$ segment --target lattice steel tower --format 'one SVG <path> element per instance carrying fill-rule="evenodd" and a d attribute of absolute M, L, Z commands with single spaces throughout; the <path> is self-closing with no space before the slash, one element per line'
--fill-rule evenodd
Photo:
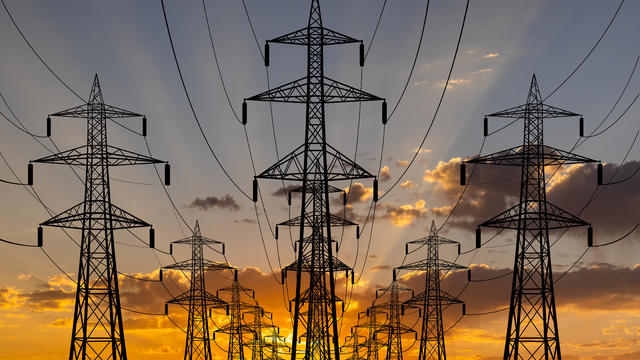
<path fill-rule="evenodd" d="M 87 103 L 70 109 L 51 114 L 47 121 L 50 126 L 50 116 L 59 117 L 82 118 L 87 120 L 87 141 L 85 145 L 35 160 L 32 162 L 76 166 L 83 166 L 85 170 L 85 184 L 84 201 L 40 224 L 38 235 L 40 242 L 43 235 L 42 226 L 47 226 L 82 230 L 75 303 L 69 359 L 105 359 L 122 360 L 127 358 L 119 294 L 113 230 L 152 226 L 151 225 L 111 203 L 109 168 L 116 166 L 165 163 L 163 161 L 109 145 L 107 141 L 107 121 L 112 119 L 142 117 L 140 114 L 105 104 L 97 75 L 96 74 Z M 29 178 L 33 179 L 33 166 L 29 164 Z M 145 118 L 142 127 L 147 128 Z"/>
<path fill-rule="evenodd" d="M 416 296 L 404 302 L 407 306 L 420 309 L 422 316 L 422 322 L 420 339 L 419 360 L 446 360 L 446 354 L 442 314 L 443 306 L 448 306 L 454 304 L 462 304 L 462 301 L 442 290 L 440 284 L 442 272 L 467 268 L 465 267 L 439 258 L 439 246 L 449 244 L 458 244 L 458 242 L 439 236 L 437 227 L 432 220 L 429 236 L 416 240 L 408 242 L 406 248 L 406 253 L 409 254 L 409 245 L 416 245 L 427 248 L 427 258 L 398 267 L 398 269 L 419 271 L 423 271 L 425 275 L 425 290 Z"/>
<path fill-rule="evenodd" d="M 505 118 L 520 119 L 524 120 L 524 136 L 522 145 L 492 154 L 465 161 L 465 163 L 516 166 L 521 168 L 521 190 L 519 203 L 478 226 L 517 230 L 516 248 L 514 264 L 514 272 L 504 353 L 504 359 L 546 359 L 561 359 L 550 252 L 549 230 L 589 225 L 587 222 L 548 202 L 546 198 L 546 189 L 545 166 L 558 166 L 570 164 L 597 162 L 591 159 L 544 145 L 543 136 L 544 120 L 551 118 L 576 117 L 581 115 L 544 104 L 534 75 L 531 82 L 526 104 L 504 110 L 487 116 Z M 461 178 L 465 173 L 464 164 L 461 170 Z M 478 228 L 476 241 L 479 242 L 480 233 Z M 488 133 L 485 116 L 485 136 Z M 591 237 L 592 232 L 590 227 L 588 232 Z"/>
<path fill-rule="evenodd" d="M 210 343 L 208 317 L 207 311 L 208 307 L 224 307 L 228 304 L 207 291 L 205 281 L 205 275 L 207 271 L 232 269 L 227 263 L 216 262 L 204 259 L 204 246 L 211 247 L 217 245 L 222 247 L 221 253 L 224 253 L 224 244 L 219 241 L 207 238 L 202 236 L 198 220 L 195 223 L 192 236 L 172 242 L 172 244 L 182 244 L 191 246 L 191 259 L 182 261 L 165 267 L 167 269 L 190 272 L 190 289 L 168 301 L 167 304 L 178 304 L 188 309 L 188 318 L 184 360 L 211 360 L 212 356 Z"/>
<path fill-rule="evenodd" d="M 364 61 L 364 48 L 361 41 L 325 28 L 322 23 L 319 0 L 312 0 L 307 27 L 267 41 L 265 48 L 265 66 L 269 64 L 269 43 L 276 43 L 306 46 L 307 52 L 307 74 L 302 78 L 254 96 L 245 100 L 306 104 L 305 129 L 305 142 L 254 179 L 254 201 L 257 201 L 257 178 L 296 181 L 302 182 L 301 190 L 302 198 L 301 215 L 282 224 L 288 226 L 300 226 L 296 261 L 284 270 L 296 271 L 296 293 L 293 299 L 294 305 L 292 360 L 295 360 L 297 340 L 306 337 L 305 359 L 324 360 L 334 358 L 339 360 L 338 330 L 334 271 L 349 271 L 347 266 L 337 260 L 333 254 L 331 232 L 331 226 L 355 225 L 349 221 L 330 214 L 329 195 L 332 189 L 327 182 L 371 178 L 375 177 L 327 143 L 325 125 L 325 104 L 347 102 L 378 101 L 383 99 L 324 76 L 324 46 L 341 44 L 360 43 L 360 66 Z M 302 272 L 309 273 L 309 284 L 306 290 L 302 290 Z M 246 101 L 243 104 L 243 123 L 247 120 Z M 300 324 L 305 328 L 306 332 L 300 336 Z M 383 117 L 386 118 L 386 103 L 383 103 Z M 309 235 L 305 235 L 305 228 L 309 228 Z"/>
<path fill-rule="evenodd" d="M 216 290 L 216 296 L 220 291 L 229 293 L 230 297 L 227 308 L 229 317 L 230 318 L 228 323 L 215 330 L 216 333 L 224 333 L 229 336 L 227 356 L 227 360 L 244 360 L 245 356 L 244 349 L 249 345 L 249 341 L 245 340 L 245 335 L 249 335 L 254 340 L 259 336 L 253 327 L 243 322 L 243 314 L 255 310 L 256 306 L 255 301 L 249 302 L 244 301 L 243 297 L 248 296 L 253 300 L 255 295 L 253 290 L 244 287 L 238 282 L 237 269 L 234 272 L 234 278 L 230 286 Z"/>
<path fill-rule="evenodd" d="M 366 319 L 364 323 L 355 325 L 355 328 L 363 329 L 367 331 L 365 343 L 361 344 L 366 350 L 365 360 L 379 360 L 379 351 L 385 344 L 378 340 L 377 341 L 376 334 L 379 328 L 384 325 L 384 322 L 380 322 L 379 315 L 384 315 L 388 317 L 386 313 L 383 312 L 373 304 L 364 312 L 358 313 L 359 320 Z M 356 333 L 355 329 L 353 333 Z"/>
<path fill-rule="evenodd" d="M 402 303 L 400 299 L 400 294 L 404 292 L 411 292 L 411 298 L 414 297 L 413 290 L 400 286 L 396 278 L 396 272 L 394 269 L 392 282 L 387 288 L 376 290 L 376 298 L 378 299 L 388 294 L 388 301 L 374 305 L 370 308 L 377 308 L 385 312 L 388 316 L 388 321 L 384 324 L 380 325 L 375 332 L 374 339 L 378 337 L 378 334 L 385 334 L 386 338 L 384 342 L 386 349 L 386 353 L 385 360 L 403 360 L 403 353 L 402 338 L 405 334 L 414 333 L 415 335 L 415 330 L 408 326 L 403 324 L 401 319 L 404 312 Z"/>
<path fill-rule="evenodd" d="M 285 337 L 278 334 L 277 328 L 272 328 L 270 334 L 265 336 L 262 345 L 263 349 L 262 360 L 284 360 L 284 358 L 279 355 L 284 354 L 283 349 L 287 349 L 290 350 Z"/>

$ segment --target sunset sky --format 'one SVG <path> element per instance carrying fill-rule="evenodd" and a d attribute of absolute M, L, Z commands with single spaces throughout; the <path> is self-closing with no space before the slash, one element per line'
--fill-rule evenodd
<path fill-rule="evenodd" d="M 88 96 L 94 75 L 98 73 L 106 102 L 148 116 L 148 141 L 153 156 L 172 163 L 172 185 L 166 189 L 189 225 L 199 220 L 203 235 L 225 242 L 228 262 L 240 269 L 239 282 L 256 291 L 256 299 L 273 316 L 283 335 L 290 336 L 291 321 L 285 305 L 279 269 L 295 259 L 288 231 L 281 227 L 279 241 L 273 235 L 274 225 L 289 217 L 281 182 L 260 181 L 264 204 L 257 207 L 229 181 L 207 147 L 190 110 L 173 59 L 159 0 L 69 1 L 3 0 L 30 43 L 61 78 L 83 97 Z M 432 219 L 440 226 L 462 194 L 457 172 L 462 159 L 478 154 L 483 142 L 483 115 L 524 103 L 532 76 L 535 72 L 544 97 L 556 88 L 578 65 L 596 43 L 618 8 L 620 1 L 584 1 L 472 0 L 451 80 L 435 123 L 415 162 L 390 193 L 378 202 L 373 232 L 370 218 L 359 241 L 353 229 L 345 229 L 338 257 L 355 268 L 359 282 L 346 293 L 343 273 L 338 278 L 338 295 L 350 299 L 341 328 L 341 342 L 358 316 L 375 299 L 375 290 L 390 284 L 392 268 L 403 263 L 405 242 L 427 235 Z M 639 129 L 640 105 L 634 102 L 640 91 L 640 68 L 629 78 L 640 54 L 640 1 L 626 1 L 602 41 L 576 73 L 547 102 L 584 115 L 587 134 L 608 116 L 601 135 L 587 139 L 573 152 L 603 161 L 605 182 L 629 181 L 597 188 L 595 166 L 563 166 L 547 184 L 548 200 L 593 224 L 596 245 L 626 235 L 639 221 L 640 175 L 632 176 L 640 165 L 640 144 L 630 147 Z M 430 4 L 422 46 L 404 97 L 388 124 L 381 155 L 382 128 L 379 103 L 364 103 L 358 134 L 358 104 L 327 105 L 327 141 L 374 174 L 381 160 L 380 191 L 384 194 L 397 181 L 420 144 L 432 118 L 449 71 L 465 8 L 466 0 L 432 0 Z M 640 229 L 618 244 L 591 249 L 556 285 L 559 330 L 564 360 L 640 360 Z M 68 356 L 75 286 L 39 249 L 0 244 L 0 359 L 58 359 Z M 214 59 L 201 1 L 165 0 L 166 11 L 188 91 L 207 137 L 224 168 L 243 191 L 249 194 L 254 173 L 243 129 L 231 112 Z M 388 100 L 390 113 L 403 91 L 419 41 L 427 0 L 387 1 L 373 45 L 371 39 L 384 0 L 321 0 L 324 25 L 372 45 L 363 72 L 363 89 Z M 243 2 L 236 0 L 206 1 L 215 48 L 231 104 L 238 115 L 243 99 L 268 89 L 261 52 L 264 41 L 306 25 L 310 0 L 245 0 L 259 46 L 251 31 Z M 44 134 L 46 115 L 78 105 L 80 101 L 57 81 L 32 53 L 15 28 L 4 8 L 0 8 L 0 91 L 15 114 L 34 134 Z M 184 237 L 189 231 L 176 215 L 151 165 L 111 170 L 112 202 L 155 226 L 157 248 L 167 251 L 169 242 Z M 520 170 L 480 166 L 442 235 L 461 242 L 463 251 L 473 248 L 475 226 L 518 202 Z M 304 105 L 274 104 L 274 135 L 268 104 L 249 103 L 247 130 L 256 173 L 265 169 L 304 141 Z M 448 359 L 501 360 L 508 313 L 500 312 L 484 316 L 466 316 L 446 334 Z M 177 359 L 183 356 L 184 334 L 166 318 L 123 312 L 127 347 L 130 359 Z M 51 216 L 27 188 L 0 183 L 0 239 L 35 245 L 37 225 Z M 443 247 L 441 257 L 471 267 L 475 279 L 487 279 L 506 273 L 513 265 L 515 232 L 505 231 L 484 248 L 456 258 L 456 247 Z M 36 164 L 34 191 L 53 213 L 61 211 L 83 200 L 83 185 L 67 167 Z M 511 278 L 467 284 L 465 273 L 450 273 L 441 287 L 465 300 L 468 313 L 490 312 L 508 306 Z M 168 272 L 162 284 L 120 278 L 121 300 L 126 308 L 160 314 L 166 301 L 189 286 L 182 273 Z M 0 152 L 22 181 L 26 181 L 28 161 L 49 155 L 50 139 L 36 141 L 0 116 Z M 159 268 L 175 261 L 172 257 L 152 251 L 125 231 L 116 232 L 118 270 L 140 277 L 157 278 Z M 303 48 L 271 44 L 270 84 L 274 86 L 297 79 L 307 72 Z M 325 72 L 329 77 L 357 87 L 360 79 L 357 44 L 327 48 Z M 586 228 L 571 229 L 551 250 L 556 279 L 575 263 L 587 247 Z M 65 272 L 75 279 L 79 250 L 60 229 L 45 228 L 44 249 Z M 354 183 L 346 210 L 338 197 L 331 208 L 363 224 L 372 201 L 372 182 Z M 546 121 L 545 143 L 569 151 L 578 140 L 578 118 Z M 84 144 L 86 125 L 79 119 L 54 118 L 52 139 L 61 150 Z M 485 139 L 483 155 L 522 143 L 521 122 Z M 144 139 L 110 123 L 110 144 L 146 154 Z M 215 273 L 206 278 L 209 291 L 229 285 L 230 273 Z M 400 282 L 420 292 L 425 288 L 422 275 L 404 272 Z M 461 308 L 454 306 L 445 311 L 445 329 L 460 317 Z M 172 305 L 170 316 L 182 326 L 186 323 L 184 310 Z M 406 338 L 406 359 L 418 359 L 412 336 Z M 0 160 L 0 179 L 17 181 L 7 165 Z M 187 259 L 188 249 L 175 247 L 175 260 Z M 498 118 L 489 122 L 492 131 L 507 123 Z M 215 359 L 224 359 L 226 354 L 214 344 Z M 0 112 L 12 119 L 11 111 L 0 102 Z M 412 262 L 427 254 L 414 253 L 405 259 Z M 139 130 L 141 121 L 133 118 L 127 124 Z M 223 261 L 221 255 L 210 252 L 211 260 Z M 225 336 L 217 336 L 219 346 L 225 348 Z M 410 325 L 417 319 L 408 315 L 404 322 Z M 495 231 L 486 229 L 483 234 L 487 240 Z M 293 215 L 300 212 L 294 197 Z M 143 240 L 147 230 L 135 230 Z M 213 319 L 223 324 L 224 313 Z M 80 232 L 69 232 L 78 241 Z M 333 184 L 347 189 L 349 183 Z M 561 234 L 552 232 L 552 242 Z"/>

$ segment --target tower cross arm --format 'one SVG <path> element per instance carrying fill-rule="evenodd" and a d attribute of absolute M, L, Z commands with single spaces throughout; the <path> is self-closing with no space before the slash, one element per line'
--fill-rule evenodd
<path fill-rule="evenodd" d="M 532 115 L 536 116 L 540 116 L 543 118 L 552 118 L 575 117 L 582 116 L 580 114 L 542 103 L 531 103 L 517 106 L 497 112 L 487 115 L 487 117 L 512 118 L 517 119 L 523 119 L 528 116 Z"/>
<path fill-rule="evenodd" d="M 535 156 L 540 158 L 543 166 L 554 166 L 584 163 L 592 163 L 598 161 L 574 153 L 558 149 L 550 146 L 534 144 L 518 146 L 491 154 L 465 160 L 464 163 L 475 164 L 501 165 L 508 166 L 515 166 L 519 167 L 524 166 L 530 163 L 529 156 Z"/>
<path fill-rule="evenodd" d="M 451 262 L 444 260 L 440 259 L 428 260 L 420 260 L 397 267 L 396 269 L 409 270 L 431 270 L 438 266 L 441 271 L 456 270 L 466 269 L 467 267 Z"/>
<path fill-rule="evenodd" d="M 487 227 L 510 229 L 544 230 L 545 228 L 552 229 L 560 229 L 572 227 L 587 226 L 589 223 L 549 202 L 528 201 L 517 204 L 478 226 Z"/>
<path fill-rule="evenodd" d="M 113 146 L 107 145 L 106 148 L 107 149 L 105 158 L 108 166 L 119 166 L 166 163 L 167 162 L 155 158 L 123 149 Z M 67 150 L 31 161 L 37 163 L 42 163 L 81 166 L 86 165 L 89 160 L 94 159 L 87 150 L 87 146 L 80 146 L 75 148 Z"/>
<path fill-rule="evenodd" d="M 292 103 L 306 103 L 309 97 L 307 92 L 308 88 L 308 83 L 307 76 L 269 90 L 246 99 L 250 101 L 262 101 Z M 366 92 L 354 87 L 323 76 L 323 91 L 324 93 L 323 102 L 328 103 L 361 102 L 359 101 L 382 101 L 384 99 Z"/>
<path fill-rule="evenodd" d="M 40 224 L 42 226 L 76 229 L 82 229 L 86 221 L 98 222 L 111 220 L 113 230 L 151 226 L 150 224 L 122 209 L 112 204 L 110 207 L 111 213 L 101 212 L 85 212 L 85 202 L 82 202 L 64 211 Z"/>
<path fill-rule="evenodd" d="M 87 118 L 99 115 L 109 119 L 120 118 L 142 117 L 143 115 L 138 113 L 120 108 L 115 106 L 109 105 L 99 102 L 90 102 L 69 109 L 50 114 L 50 116 L 76 118 Z"/>
<path fill-rule="evenodd" d="M 309 35 L 314 36 L 321 35 L 323 40 L 322 45 L 335 45 L 361 42 L 359 40 L 332 30 L 319 26 L 313 26 L 300 29 L 275 38 L 268 41 L 268 42 L 275 43 L 295 45 L 309 45 Z"/>

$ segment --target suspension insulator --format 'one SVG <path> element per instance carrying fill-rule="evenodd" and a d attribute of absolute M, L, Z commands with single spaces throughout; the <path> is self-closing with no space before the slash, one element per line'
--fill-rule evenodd
<path fill-rule="evenodd" d="M 287 194 L 287 198 L 288 206 L 291 206 L 292 202 L 292 195 L 290 190 Z"/>
<path fill-rule="evenodd" d="M 28 166 L 28 179 L 27 184 L 31 186 L 34 183 L 33 178 L 33 164 L 29 163 Z"/>
<path fill-rule="evenodd" d="M 378 202 L 378 180 L 376 177 L 373 182 L 373 200 L 374 202 Z"/>
<path fill-rule="evenodd" d="M 345 191 L 343 191 L 343 206 L 346 206 L 347 204 L 347 197 L 348 199 L 347 192 Z"/>
<path fill-rule="evenodd" d="M 462 305 L 462 314 L 465 315 L 466 315 L 466 305 L 464 302 Z"/>
<path fill-rule="evenodd" d="M 162 282 L 163 280 L 163 270 L 161 267 L 159 270 L 159 281 Z"/>
<path fill-rule="evenodd" d="M 266 42 L 264 48 L 264 61 L 265 67 L 269 67 L 270 63 L 270 57 L 269 44 L 270 43 Z"/>
<path fill-rule="evenodd" d="M 222 255 L 225 255 L 225 251 L 226 245 L 225 243 L 222 243 Z"/>
<path fill-rule="evenodd" d="M 170 164 L 168 163 L 166 163 L 164 167 L 164 178 L 165 186 L 170 186 L 171 182 L 171 177 Z"/>
<path fill-rule="evenodd" d="M 405 307 L 403 304 L 401 307 L 401 315 L 404 316 L 405 314 Z"/>
<path fill-rule="evenodd" d="M 345 310 L 345 302 L 342 302 L 341 305 L 342 309 L 341 309 L 344 314 Z"/>
<path fill-rule="evenodd" d="M 247 111 L 247 105 L 246 101 L 243 101 L 242 106 L 242 124 L 245 125 L 247 124 L 247 116 L 248 118 Z"/>
<path fill-rule="evenodd" d="M 597 166 L 597 184 L 599 185 L 603 185 L 603 167 L 602 163 L 599 163 Z"/>
<path fill-rule="evenodd" d="M 38 247 L 42 247 L 43 245 L 43 229 L 40 225 L 37 230 L 37 243 Z"/>
<path fill-rule="evenodd" d="M 156 248 L 155 247 L 155 229 L 151 228 L 149 230 L 149 247 L 152 249 Z"/>
<path fill-rule="evenodd" d="M 465 163 L 461 163 L 460 168 L 460 184 L 461 186 L 465 186 L 466 184 L 466 165 Z"/>
<path fill-rule="evenodd" d="M 252 199 L 254 203 L 258 201 L 258 180 L 254 178 L 253 183 L 253 194 Z"/>
<path fill-rule="evenodd" d="M 172 255 L 173 253 L 173 245 L 171 242 L 169 249 L 169 254 Z"/>
<path fill-rule="evenodd" d="M 360 67 L 363 67 L 365 62 L 365 48 L 363 43 L 361 41 L 359 48 L 359 63 Z"/>
<path fill-rule="evenodd" d="M 281 274 L 281 283 L 283 284 L 285 283 L 286 275 L 285 276 L 286 272 L 284 271 L 282 271 Z"/>
<path fill-rule="evenodd" d="M 387 103 L 385 99 L 382 104 L 382 124 L 385 125 L 386 125 L 388 121 L 387 112 Z"/>
<path fill-rule="evenodd" d="M 168 304 L 165 303 L 164 308 L 164 315 L 167 316 L 168 314 Z"/>
<path fill-rule="evenodd" d="M 481 248 L 482 243 L 481 240 L 481 230 L 482 229 L 478 228 L 476 230 L 476 248 Z"/>
<path fill-rule="evenodd" d="M 467 271 L 467 278 L 468 282 L 471 282 L 471 268 L 468 268 Z"/>
<path fill-rule="evenodd" d="M 355 285 L 355 274 L 353 270 L 352 269 L 351 278 L 351 284 L 354 285 Z"/>
<path fill-rule="evenodd" d="M 275 239 L 278 240 L 279 234 L 278 226 L 276 224 L 275 231 Z"/>
<path fill-rule="evenodd" d="M 51 137 L 51 118 L 48 116 L 46 120 L 46 133 L 47 137 Z"/>
<path fill-rule="evenodd" d="M 212 340 L 214 340 L 215 342 L 216 338 L 216 332 L 214 332 L 216 331 L 212 332 Z M 211 317 L 211 310 L 209 316 Z"/>
<path fill-rule="evenodd" d="M 579 135 L 580 137 L 584 137 L 584 118 L 582 117 L 580 117 L 579 122 Z"/>
<path fill-rule="evenodd" d="M 589 247 L 593 247 L 593 230 L 591 226 L 589 226 L 587 230 L 588 246 Z"/>
<path fill-rule="evenodd" d="M 461 244 L 457 244 L 457 249 L 458 255 L 461 255 Z"/>
<path fill-rule="evenodd" d="M 393 281 L 396 281 L 397 280 L 397 276 L 396 269 L 393 269 L 392 274 Z"/>
<path fill-rule="evenodd" d="M 359 239 L 360 239 L 360 227 L 358 224 L 356 227 L 356 238 Z"/>
<path fill-rule="evenodd" d="M 142 136 L 145 137 L 147 136 L 147 119 L 145 115 L 142 119 Z"/>
<path fill-rule="evenodd" d="M 483 131 L 484 136 L 487 137 L 489 135 L 488 126 L 488 118 L 485 116 L 484 118 Z"/>
<path fill-rule="evenodd" d="M 405 254 L 408 255 L 409 253 L 409 245 L 407 242 L 405 245 Z"/>

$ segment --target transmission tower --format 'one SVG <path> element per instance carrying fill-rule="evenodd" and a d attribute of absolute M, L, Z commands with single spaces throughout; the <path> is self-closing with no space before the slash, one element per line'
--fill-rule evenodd
<path fill-rule="evenodd" d="M 341 347 L 341 351 L 343 354 L 347 354 L 351 355 L 344 360 L 361 360 L 365 357 L 361 355 L 362 351 L 365 347 L 363 345 L 367 338 L 359 334 L 358 328 L 354 327 L 353 333 L 345 337 L 345 343 Z"/>
<path fill-rule="evenodd" d="M 287 345 L 286 338 L 278 334 L 277 328 L 271 328 L 270 334 L 265 336 L 262 344 L 263 350 L 262 360 L 285 360 L 281 355 L 285 353 L 281 350 L 285 349 L 290 351 L 290 347 Z"/>
<path fill-rule="evenodd" d="M 206 271 L 232 269 L 227 263 L 214 262 L 204 259 L 204 246 L 211 247 L 217 245 L 221 245 L 224 254 L 224 244 L 219 241 L 207 238 L 202 236 L 198 220 L 196 221 L 192 236 L 172 242 L 172 244 L 183 244 L 191 246 L 191 259 L 179 262 L 165 267 L 167 269 L 190 272 L 190 289 L 167 302 L 169 304 L 177 304 L 188 308 L 188 320 L 184 360 L 212 360 L 210 341 L 207 308 L 212 306 L 223 307 L 228 305 L 216 296 L 206 291 L 205 280 Z"/>
<path fill-rule="evenodd" d="M 402 338 L 405 334 L 414 333 L 415 336 L 415 330 L 408 326 L 404 325 L 401 321 L 402 316 L 404 312 L 402 308 L 402 303 L 400 300 L 400 294 L 404 292 L 411 292 L 411 298 L 414 297 L 413 290 L 400 286 L 396 278 L 396 272 L 394 268 L 393 275 L 393 281 L 387 288 L 376 290 L 376 299 L 382 298 L 386 294 L 388 294 L 388 300 L 383 303 L 373 305 L 372 308 L 377 308 L 387 313 L 388 319 L 386 323 L 379 326 L 374 335 L 374 340 L 380 334 L 386 334 L 386 340 L 384 344 L 387 350 L 385 360 L 403 360 L 403 355 Z"/>
<path fill-rule="evenodd" d="M 518 230 L 517 237 L 509 315 L 504 352 L 504 359 L 561 359 L 550 252 L 549 230 L 589 225 L 587 222 L 548 202 L 546 198 L 545 166 L 557 166 L 581 163 L 592 163 L 597 161 L 585 157 L 544 145 L 543 136 L 544 120 L 550 118 L 576 117 L 581 115 L 544 104 L 539 89 L 535 75 L 533 75 L 526 104 L 507 109 L 488 116 L 524 120 L 524 136 L 522 145 L 492 154 L 465 161 L 461 168 L 461 183 L 464 183 L 464 163 L 514 166 L 521 167 L 521 190 L 519 203 L 478 226 Z M 476 243 L 480 244 L 480 228 L 478 228 Z M 598 165 L 599 181 L 601 182 L 602 167 Z M 485 117 L 485 137 L 488 133 L 487 117 Z M 593 234 L 589 226 L 589 238 Z M 581 129 L 584 123 L 580 118 Z"/>
<path fill-rule="evenodd" d="M 221 292 L 228 292 L 230 296 L 226 306 L 228 313 L 230 319 L 228 323 L 215 330 L 216 333 L 224 333 L 229 335 L 227 358 L 229 360 L 245 360 L 244 348 L 250 344 L 245 339 L 245 335 L 250 335 L 254 341 L 259 336 L 253 327 L 243 322 L 243 313 L 254 311 L 256 307 L 255 302 L 250 303 L 243 300 L 243 294 L 254 299 L 255 295 L 252 289 L 244 288 L 238 281 L 237 270 L 234 270 L 234 279 L 229 287 L 222 288 L 216 291 L 216 296 Z"/>
<path fill-rule="evenodd" d="M 438 235 L 438 229 L 432 220 L 429 236 L 416 240 L 408 242 L 406 248 L 406 254 L 409 254 L 409 245 L 416 245 L 427 248 L 427 259 L 421 260 L 398 267 L 398 269 L 420 271 L 425 271 L 425 290 L 416 296 L 404 302 L 405 305 L 419 309 L 422 314 L 422 323 L 420 341 L 419 360 L 446 360 L 444 333 L 442 314 L 443 308 L 453 304 L 462 304 L 462 301 L 442 290 L 440 286 L 441 273 L 459 269 L 467 269 L 465 267 L 439 258 L 439 246 L 449 244 L 458 244 L 458 242 L 444 238 Z"/>
<path fill-rule="evenodd" d="M 362 329 L 366 331 L 366 339 L 362 345 L 366 350 L 365 360 L 379 360 L 379 350 L 385 345 L 381 341 L 377 340 L 376 333 L 385 323 L 379 320 L 380 315 L 384 315 L 387 317 L 384 321 L 388 320 L 388 316 L 373 304 L 364 312 L 360 312 L 358 316 L 358 321 L 365 319 L 363 324 L 358 323 L 355 327 L 354 334 L 357 333 L 358 329 Z"/>
<path fill-rule="evenodd" d="M 87 103 L 49 115 L 47 122 L 50 127 L 51 117 L 83 118 L 87 120 L 87 141 L 85 145 L 38 159 L 31 162 L 85 167 L 85 184 L 84 200 L 78 204 L 42 223 L 38 229 L 38 241 L 42 241 L 43 233 L 42 226 L 77 229 L 82 231 L 75 303 L 69 359 L 105 359 L 122 360 L 127 359 L 119 294 L 113 230 L 143 227 L 150 227 L 151 225 L 111 203 L 109 168 L 117 166 L 167 163 L 160 160 L 109 145 L 107 141 L 107 120 L 142 117 L 140 114 L 105 104 L 97 75 L 96 74 Z M 33 165 L 29 163 L 30 184 L 33 178 Z M 146 136 L 146 118 L 143 118 L 143 132 Z M 150 242 L 153 247 L 153 229 L 150 229 Z"/>
<path fill-rule="evenodd" d="M 263 332 L 272 329 L 270 328 L 276 329 L 275 325 L 265 322 L 265 318 L 272 320 L 272 314 L 264 311 L 264 309 L 256 304 L 253 309 L 243 313 L 243 319 L 247 314 L 251 314 L 251 322 L 245 321 L 246 326 L 250 327 L 256 335 L 253 340 L 249 342 L 252 354 L 251 357 L 252 360 L 264 360 L 263 348 L 267 346 L 267 345 L 263 336 Z"/>
<path fill-rule="evenodd" d="M 307 26 L 303 28 L 268 41 L 265 46 L 265 65 L 269 66 L 269 44 L 274 43 L 306 46 L 307 52 L 307 74 L 302 78 L 246 99 L 252 101 L 297 103 L 306 105 L 305 130 L 305 142 L 254 179 L 254 201 L 257 201 L 257 178 L 302 182 L 301 215 L 282 224 L 288 226 L 299 226 L 300 230 L 296 261 L 285 270 L 296 271 L 296 293 L 294 299 L 293 337 L 291 357 L 295 360 L 297 340 L 306 337 L 305 359 L 323 360 L 331 359 L 333 350 L 335 359 L 339 360 L 339 346 L 334 271 L 350 270 L 333 256 L 331 232 L 331 226 L 356 225 L 349 221 L 330 214 L 329 189 L 328 182 L 371 178 L 375 177 L 327 143 L 325 125 L 325 104 L 346 102 L 379 101 L 383 99 L 324 76 L 324 46 L 360 43 L 360 66 L 364 65 L 364 47 L 361 41 L 326 28 L 322 24 L 319 0 L 312 0 Z M 302 290 L 302 272 L 309 273 L 309 284 L 306 290 Z M 243 123 L 247 121 L 246 100 L 243 104 Z M 383 120 L 386 124 L 386 103 L 383 103 Z M 301 336 L 300 324 L 305 327 L 306 332 Z M 305 236 L 305 228 L 310 228 L 310 236 Z M 373 197 L 377 200 L 377 189 Z"/>

